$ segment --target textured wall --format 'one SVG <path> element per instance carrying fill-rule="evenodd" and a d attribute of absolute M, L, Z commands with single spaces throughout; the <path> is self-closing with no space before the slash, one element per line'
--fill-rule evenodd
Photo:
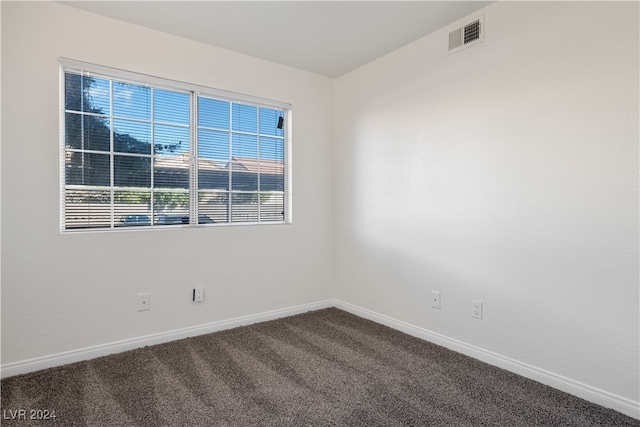
<path fill-rule="evenodd" d="M 2 360 L 4 364 L 91 346 L 324 300 L 332 295 L 326 285 L 332 281 L 332 202 L 331 193 L 332 83 L 330 79 L 87 13 L 52 2 L 2 2 Z M 59 234 L 59 126 L 58 105 L 59 83 L 58 56 L 291 103 L 293 107 L 293 225 L 248 226 L 107 233 Z M 151 311 L 136 312 L 136 295 L 140 292 L 151 292 Z M 191 303 L 191 288 L 203 284 L 207 300 L 201 304 Z"/>
<path fill-rule="evenodd" d="M 498 2 L 485 9 L 485 41 L 477 46 L 446 57 L 448 27 L 334 81 L 48 2 L 2 4 L 2 364 L 336 297 L 344 301 L 490 351 L 636 402 L 638 394 L 638 137 L 638 3 Z M 293 225 L 61 235 L 59 231 L 58 61 L 60 56 L 293 103 Z M 197 306 L 190 302 L 190 290 L 196 283 L 206 286 L 206 303 Z M 135 294 L 151 291 L 151 311 L 135 312 Z M 484 320 L 470 318 L 472 298 L 484 301 Z M 429 290 L 442 291 L 442 310 L 429 308 Z"/>
<path fill-rule="evenodd" d="M 345 301 L 637 402 L 639 393 L 638 200 L 638 3 L 499 2 L 485 8 L 485 41 L 447 57 L 448 27 L 335 80 L 335 214 L 337 298 Z M 484 303 L 484 320 L 471 318 L 471 301 L 475 299 Z M 442 309 L 430 308 L 429 291 L 441 291 Z"/>

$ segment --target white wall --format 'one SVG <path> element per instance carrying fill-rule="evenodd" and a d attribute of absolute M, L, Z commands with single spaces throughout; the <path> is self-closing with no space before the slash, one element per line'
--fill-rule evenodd
<path fill-rule="evenodd" d="M 638 406 L 639 387 L 638 198 L 639 87 L 638 82 L 638 3 L 580 2 L 497 2 L 485 9 L 485 42 L 446 57 L 449 26 L 335 80 L 334 184 L 336 289 L 339 300 L 535 367 Z M 471 299 L 484 302 L 484 319 L 471 318 Z M 442 309 L 430 309 L 429 291 L 441 291 Z"/>
<path fill-rule="evenodd" d="M 332 267 L 332 80 L 327 78 L 138 27 L 49 2 L 2 2 L 2 364 L 6 364 L 207 323 L 325 300 L 331 296 Z M 288 102 L 293 105 L 293 190 L 295 194 L 292 225 L 254 226 L 60 235 L 59 228 L 59 188 L 58 57 L 66 57 L 171 79 Z M 151 311 L 136 312 L 136 294 L 145 291 L 151 292 Z M 193 285 L 205 285 L 206 302 L 197 305 L 190 301 Z"/>
<path fill-rule="evenodd" d="M 475 47 L 445 57 L 448 29 L 441 30 L 334 81 L 307 73 L 47 2 L 2 3 L 2 366 L 59 353 L 333 298 L 491 352 L 637 405 L 639 392 L 638 198 L 638 3 L 545 3 L 499 2 L 485 9 L 486 41 Z M 60 235 L 59 226 L 58 62 L 60 56 L 292 103 L 294 110 L 294 224 L 289 226 L 214 228 Z M 135 312 L 135 295 L 145 290 L 152 293 L 150 312 Z M 205 284 L 207 300 L 202 305 L 190 302 L 190 289 L 196 284 Z M 471 299 L 483 300 L 485 311 L 482 321 L 470 318 Z M 429 290 L 442 291 L 442 310 L 429 308 Z"/>

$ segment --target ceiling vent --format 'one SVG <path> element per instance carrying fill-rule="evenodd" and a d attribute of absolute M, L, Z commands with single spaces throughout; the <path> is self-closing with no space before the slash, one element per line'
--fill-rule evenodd
<path fill-rule="evenodd" d="M 449 32 L 449 39 L 448 54 L 452 54 L 465 48 L 473 46 L 483 41 L 484 39 L 483 20 L 482 17 L 476 19 L 469 23 L 461 27 Z"/>

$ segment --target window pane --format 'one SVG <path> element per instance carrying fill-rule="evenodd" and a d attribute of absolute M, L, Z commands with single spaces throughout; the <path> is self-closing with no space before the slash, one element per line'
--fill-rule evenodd
<path fill-rule="evenodd" d="M 260 198 L 260 221 L 284 221 L 284 193 L 261 193 Z"/>
<path fill-rule="evenodd" d="M 101 154 L 78 152 L 73 152 L 67 151 L 65 154 L 65 184 L 70 185 L 110 186 L 110 156 L 106 154 Z"/>
<path fill-rule="evenodd" d="M 227 191 L 200 191 L 198 195 L 199 197 L 199 203 L 198 207 L 200 215 L 204 215 L 217 223 L 224 223 L 229 222 L 228 216 L 229 210 L 229 196 Z"/>
<path fill-rule="evenodd" d="M 110 152 L 110 135 L 109 120 L 105 118 L 87 115 L 72 113 L 65 113 L 65 147 L 69 148 L 85 150 L 103 151 Z"/>
<path fill-rule="evenodd" d="M 212 224 L 216 222 L 212 217 L 203 213 L 199 213 L 198 218 L 198 224 Z"/>
<path fill-rule="evenodd" d="M 189 223 L 189 195 L 188 191 L 180 192 L 159 191 L 154 193 L 154 225 L 180 225 Z"/>
<path fill-rule="evenodd" d="M 217 161 L 223 165 L 225 165 L 229 160 L 229 132 L 214 131 L 206 130 L 198 130 L 198 155 L 203 158 Z"/>
<path fill-rule="evenodd" d="M 157 188 L 176 188 L 189 189 L 189 171 L 190 165 L 189 154 L 185 153 L 174 155 L 170 153 L 167 155 L 156 155 L 154 159 L 154 186 Z"/>
<path fill-rule="evenodd" d="M 258 222 L 258 200 L 259 198 L 258 193 L 232 193 L 231 216 L 231 222 Z"/>
<path fill-rule="evenodd" d="M 189 224 L 189 213 L 188 209 L 184 210 L 173 210 L 168 212 L 167 214 L 164 210 L 161 206 L 158 208 L 156 208 L 154 216 L 154 225 L 159 226 L 182 225 Z"/>
<path fill-rule="evenodd" d="M 260 107 L 259 114 L 260 112 L 260 134 L 265 135 L 280 136 L 284 136 L 284 129 L 279 129 L 278 126 L 280 119 L 284 120 L 284 112 L 281 110 L 277 110 L 269 108 L 264 107 Z"/>
<path fill-rule="evenodd" d="M 113 103 L 114 115 L 122 117 L 150 120 L 151 116 L 151 90 L 147 87 L 115 81 L 113 83 Z"/>
<path fill-rule="evenodd" d="M 71 73 L 65 73 L 65 109 L 70 110 L 103 114 L 110 115 L 110 86 L 108 80 Z"/>
<path fill-rule="evenodd" d="M 189 151 L 189 128 L 166 125 L 154 125 L 154 151 L 156 154 L 167 155 L 172 155 L 184 153 Z"/>
<path fill-rule="evenodd" d="M 231 162 L 232 168 L 232 189 L 235 190 L 254 191 L 258 189 L 258 184 L 257 161 L 253 160 L 254 161 L 247 161 L 239 162 L 235 161 Z"/>
<path fill-rule="evenodd" d="M 151 185 L 151 157 L 146 157 L 115 155 L 114 158 L 114 185 L 117 187 L 140 187 L 149 188 Z"/>
<path fill-rule="evenodd" d="M 226 167 L 222 167 L 216 162 L 209 160 L 200 158 L 198 161 L 198 189 L 215 189 L 228 190 L 229 186 L 229 172 Z"/>
<path fill-rule="evenodd" d="M 114 151 L 118 152 L 144 154 L 151 154 L 151 127 L 149 123 L 134 121 L 119 119 L 114 119 Z"/>
<path fill-rule="evenodd" d="M 105 79 L 95 78 L 86 78 L 84 82 L 84 89 L 87 93 L 86 98 L 88 98 L 89 109 L 87 110 L 85 106 L 85 111 L 86 111 L 108 115 L 110 114 L 110 81 Z"/>
<path fill-rule="evenodd" d="M 116 191 L 114 195 L 115 202 L 114 207 L 115 223 L 115 227 L 147 226 L 151 225 L 151 192 L 127 191 Z"/>
<path fill-rule="evenodd" d="M 284 139 L 271 138 L 267 137 L 260 137 L 260 157 L 261 159 L 284 161 Z"/>
<path fill-rule="evenodd" d="M 87 79 L 89 78 L 73 73 L 65 73 L 65 110 L 84 111 L 90 107 L 84 107 L 84 101 L 88 103 L 83 89 L 84 87 L 84 83 L 83 79 Z"/>
<path fill-rule="evenodd" d="M 258 156 L 258 152 L 257 137 L 252 135 L 240 134 L 233 133 L 232 138 L 232 156 L 235 158 L 251 158 L 256 159 Z"/>
<path fill-rule="evenodd" d="M 154 120 L 164 122 L 187 125 L 189 124 L 189 114 L 190 110 L 189 101 L 190 98 L 188 93 L 177 92 L 173 91 L 158 89 L 154 89 Z"/>
<path fill-rule="evenodd" d="M 284 191 L 284 166 L 283 162 L 271 160 L 267 161 L 263 160 L 260 163 L 260 191 Z"/>
<path fill-rule="evenodd" d="M 232 106 L 232 116 L 233 130 L 236 131 L 252 133 L 257 133 L 257 107 L 243 104 L 233 103 Z"/>
<path fill-rule="evenodd" d="M 230 103 L 227 101 L 203 97 L 198 97 L 198 126 L 222 129 L 229 129 L 230 125 L 229 114 L 229 107 Z"/>
<path fill-rule="evenodd" d="M 109 191 L 65 190 L 64 224 L 66 229 L 86 228 L 107 227 L 111 227 L 111 203 Z"/>
<path fill-rule="evenodd" d="M 260 190 L 265 191 L 284 191 L 284 139 L 264 137 L 260 137 Z"/>
<path fill-rule="evenodd" d="M 200 130 L 199 133 L 198 149 L 199 153 L 198 166 L 198 189 L 216 189 L 229 190 L 229 171 L 228 167 L 229 161 L 229 133 L 217 131 Z"/>

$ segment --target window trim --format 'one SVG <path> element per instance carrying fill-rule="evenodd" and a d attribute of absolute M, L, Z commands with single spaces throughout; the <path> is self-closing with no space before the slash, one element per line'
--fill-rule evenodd
<path fill-rule="evenodd" d="M 209 87 L 101 65 L 59 57 L 59 139 L 60 155 L 59 159 L 60 199 L 60 230 L 62 234 L 72 233 L 157 230 L 191 227 L 213 227 L 292 224 L 292 212 L 292 105 L 288 103 Z M 65 151 L 65 72 L 69 72 L 155 88 L 186 92 L 190 93 L 189 149 L 190 163 L 190 183 L 196 185 L 196 190 L 189 189 L 189 209 L 190 223 L 172 226 L 159 226 L 152 223 L 148 226 L 124 227 L 105 227 L 69 229 L 65 228 Z M 283 221 L 266 221 L 238 222 L 229 221 L 211 224 L 198 224 L 198 192 L 197 188 L 198 170 L 198 147 L 196 142 L 198 130 L 197 105 L 199 96 L 208 97 L 260 107 L 268 107 L 284 110 L 284 127 L 283 131 L 284 153 L 284 189 L 283 193 L 284 217 Z M 228 193 L 231 197 L 231 188 Z"/>

